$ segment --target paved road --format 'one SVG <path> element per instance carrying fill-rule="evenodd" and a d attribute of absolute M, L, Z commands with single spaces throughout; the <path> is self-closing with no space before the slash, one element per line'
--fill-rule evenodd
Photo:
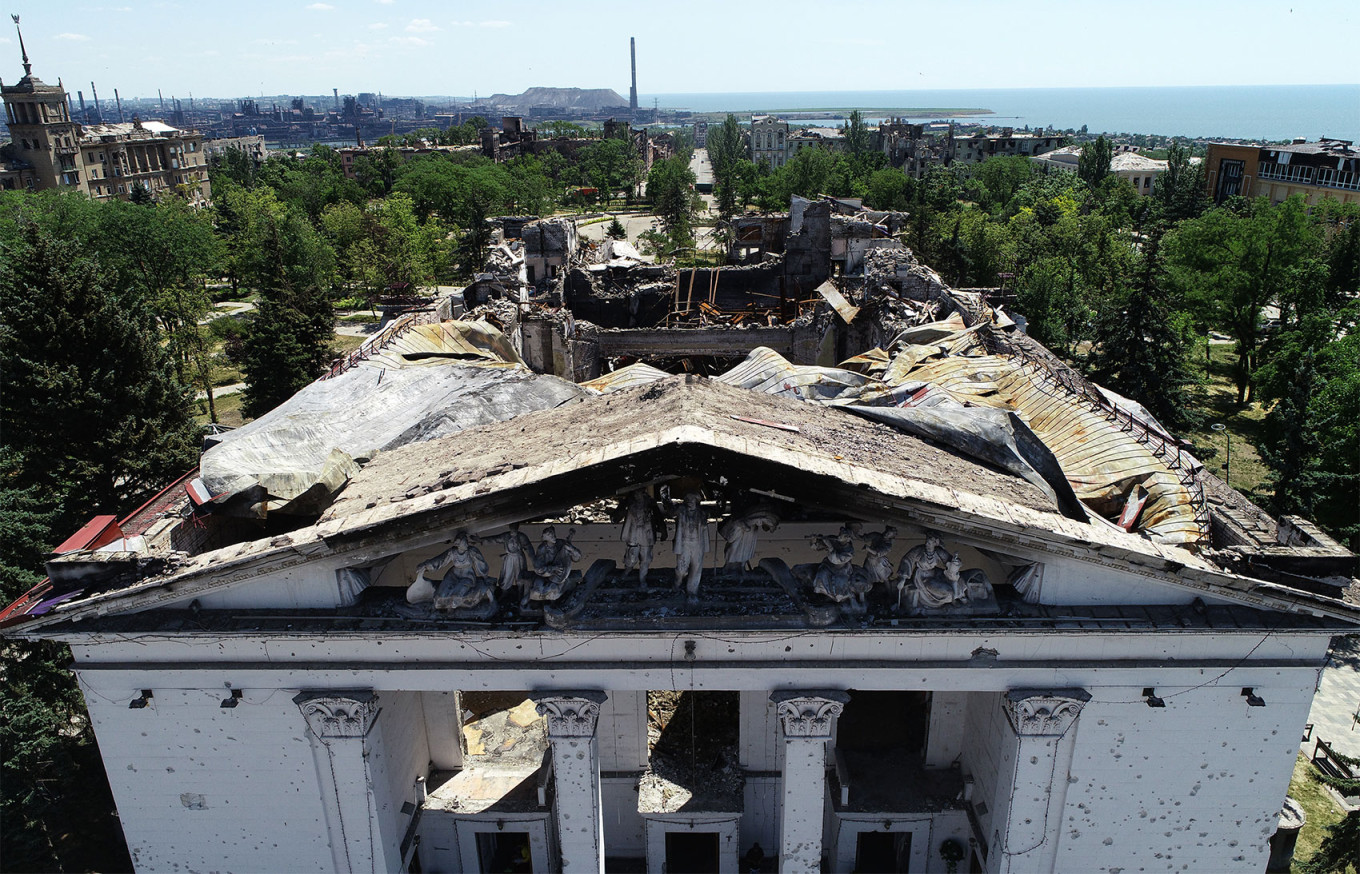
<path fill-rule="evenodd" d="M 706 149 L 695 149 L 689 167 L 696 177 L 696 184 L 701 185 L 713 185 L 712 167 Z"/>

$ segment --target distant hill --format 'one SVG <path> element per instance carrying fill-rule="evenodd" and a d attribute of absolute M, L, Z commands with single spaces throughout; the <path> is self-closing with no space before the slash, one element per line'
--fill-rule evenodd
<path fill-rule="evenodd" d="M 490 105 L 500 108 L 547 106 L 592 111 L 610 107 L 627 106 L 629 101 L 611 89 L 596 89 L 533 87 L 517 95 L 495 94 L 486 100 Z"/>

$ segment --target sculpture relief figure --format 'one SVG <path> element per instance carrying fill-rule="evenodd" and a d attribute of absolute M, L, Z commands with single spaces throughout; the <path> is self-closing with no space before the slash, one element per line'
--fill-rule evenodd
<path fill-rule="evenodd" d="M 893 566 L 889 553 L 893 550 L 897 531 L 894 526 L 887 525 L 883 531 L 866 535 L 864 539 L 866 556 L 862 567 L 873 585 L 886 584 L 892 578 Z"/>
<path fill-rule="evenodd" d="M 543 529 L 540 543 L 534 556 L 533 578 L 528 585 L 521 601 L 521 607 L 528 606 L 530 601 L 556 601 L 565 593 L 570 577 L 573 562 L 580 559 L 583 554 L 571 542 L 573 531 L 569 530 L 566 539 L 560 540 L 556 537 L 554 527 L 550 525 Z"/>
<path fill-rule="evenodd" d="M 913 547 L 905 554 L 898 565 L 897 578 L 898 597 L 897 608 L 901 608 L 904 595 L 909 593 L 910 589 L 928 578 L 936 571 L 942 571 L 949 557 L 947 552 L 941 548 L 941 537 L 939 533 L 928 529 L 924 544 Z"/>
<path fill-rule="evenodd" d="M 818 566 L 813 578 L 813 591 L 834 600 L 847 612 L 862 613 L 867 610 L 866 595 L 872 588 L 872 582 L 867 572 L 854 566 L 854 541 L 859 535 L 860 524 L 852 522 L 844 525 L 835 536 L 815 535 L 810 544 L 815 548 L 826 551 L 827 555 Z"/>
<path fill-rule="evenodd" d="M 754 559 L 758 543 L 758 537 L 761 532 L 769 533 L 775 530 L 780 520 L 771 507 L 764 505 L 759 505 L 739 515 L 730 516 L 718 527 L 718 532 L 726 542 L 724 557 L 724 570 L 731 572 L 744 572 Z"/>
<path fill-rule="evenodd" d="M 504 549 L 498 582 L 500 591 L 514 589 L 522 598 L 528 586 L 533 554 L 533 546 L 528 536 L 520 531 L 518 523 L 512 523 L 507 531 L 500 534 L 482 538 L 486 541 L 500 543 Z"/>
<path fill-rule="evenodd" d="M 914 613 L 954 606 L 983 605 L 994 598 L 994 592 L 986 573 L 979 569 L 962 570 L 962 557 L 957 552 L 950 555 L 938 546 L 938 535 L 934 539 L 937 548 L 931 558 L 918 561 L 907 590 L 909 609 Z M 930 566 L 938 555 L 944 555 L 942 566 Z"/>
<path fill-rule="evenodd" d="M 460 530 L 455 534 L 452 547 L 417 566 L 417 578 L 408 592 L 408 601 L 411 594 L 425 579 L 426 572 L 436 571 L 447 566 L 448 568 L 433 594 L 434 607 L 438 610 L 453 610 L 474 607 L 484 602 L 494 602 L 494 585 L 488 574 L 489 567 L 480 550 L 472 545 L 471 538 L 465 530 Z"/>
<path fill-rule="evenodd" d="M 659 529 L 661 538 L 665 536 L 665 528 L 655 504 L 645 489 L 638 489 L 630 493 L 626 503 L 619 508 L 623 511 L 623 522 L 620 537 L 625 545 L 624 571 L 629 572 L 637 568 L 641 589 L 647 589 L 647 576 L 653 560 L 653 552 Z"/>
<path fill-rule="evenodd" d="M 673 551 L 677 560 L 675 583 L 676 588 L 684 586 L 691 601 L 697 600 L 704 562 L 709 546 L 708 522 L 707 515 L 701 506 L 699 492 L 690 491 L 685 495 L 682 503 L 677 505 L 672 500 L 667 486 L 662 486 L 661 491 L 664 512 L 676 519 L 676 526 L 673 542 Z"/>

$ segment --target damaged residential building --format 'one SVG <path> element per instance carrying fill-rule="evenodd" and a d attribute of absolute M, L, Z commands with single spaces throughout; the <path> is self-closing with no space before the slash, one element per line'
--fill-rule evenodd
<path fill-rule="evenodd" d="M 982 293 L 952 289 L 894 238 L 897 217 L 822 198 L 741 227 L 732 265 L 692 270 L 646 262 L 624 241 L 592 247 L 544 222 L 524 222 L 493 278 L 507 293 L 401 317 L 292 400 L 210 445 L 196 468 L 129 517 L 97 517 L 50 557 L 47 580 L 0 614 L 4 635 L 69 643 L 137 870 L 846 872 L 1259 870 L 1265 867 L 1328 641 L 1360 621 L 1355 558 L 1302 518 L 1273 519 L 1218 479 L 1137 404 L 1090 383 L 1034 341 Z"/>

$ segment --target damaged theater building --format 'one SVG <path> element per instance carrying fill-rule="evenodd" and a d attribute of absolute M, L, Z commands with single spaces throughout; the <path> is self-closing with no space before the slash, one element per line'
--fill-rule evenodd
<path fill-rule="evenodd" d="M 625 242 L 587 245 L 567 220 L 504 219 L 485 269 L 460 297 L 397 319 L 287 403 L 208 446 L 199 466 L 128 518 L 96 517 L 50 557 L 47 580 L 1 614 L 5 635 L 68 642 L 138 871 L 1004 871 L 1263 870 L 1330 637 L 1356 628 L 1355 558 L 1302 518 L 1274 519 L 1218 480 L 1138 405 L 1090 383 L 1026 335 L 983 291 L 949 288 L 895 239 L 902 215 L 868 212 L 852 201 L 798 200 L 786 215 L 739 219 L 727 266 L 690 270 L 649 263 Z"/>

